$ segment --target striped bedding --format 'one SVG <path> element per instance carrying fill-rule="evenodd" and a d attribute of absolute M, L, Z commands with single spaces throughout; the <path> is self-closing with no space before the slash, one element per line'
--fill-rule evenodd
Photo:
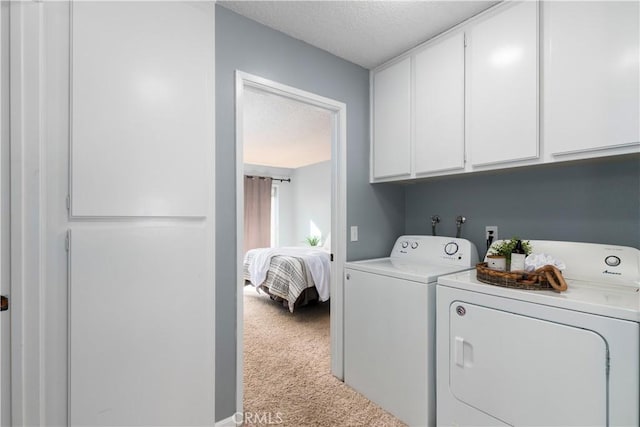
<path fill-rule="evenodd" d="M 293 312 L 295 307 L 303 303 L 308 301 L 310 295 L 316 299 L 318 294 L 315 290 L 315 284 L 310 272 L 302 258 L 286 255 L 276 255 L 271 258 L 266 278 L 262 283 L 257 285 L 252 283 L 256 288 L 264 291 L 278 301 L 280 299 L 285 300 L 290 311 Z M 251 276 L 249 267 L 257 252 L 263 249 L 254 249 L 248 251 L 244 258 L 243 271 L 244 281 L 251 283 Z"/>

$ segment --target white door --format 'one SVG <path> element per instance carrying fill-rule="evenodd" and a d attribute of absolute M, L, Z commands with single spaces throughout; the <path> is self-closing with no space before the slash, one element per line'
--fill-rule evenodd
<path fill-rule="evenodd" d="M 16 76 L 16 117 L 15 160 L 11 168 L 18 178 L 11 191 L 26 211 L 13 217 L 25 225 L 15 228 L 22 250 L 15 262 L 30 280 L 13 278 L 22 290 L 23 363 L 16 403 L 22 410 L 13 412 L 15 425 L 127 426 L 214 425 L 214 17 L 212 2 L 157 2 L 14 2 L 16 37 Z"/>
<path fill-rule="evenodd" d="M 213 61 L 213 13 L 211 4 L 75 2 L 72 13 L 70 195 L 69 348 L 69 416 L 71 425 L 205 425 L 213 423 L 213 285 L 211 270 L 208 204 L 214 193 L 207 194 L 212 167 Z M 74 218 L 101 217 L 100 224 L 81 227 L 75 225 Z M 171 218 L 171 223 L 155 223 L 158 217 Z M 129 217 L 136 217 L 134 222 L 118 220 Z"/>
<path fill-rule="evenodd" d="M 459 401 L 512 426 L 551 426 L 602 426 L 607 425 L 608 377 L 608 345 L 601 335 L 589 330 L 529 317 L 463 302 L 454 301 L 449 307 L 449 386 L 452 393 Z"/>
<path fill-rule="evenodd" d="M 416 175 L 433 172 L 460 169 L 464 168 L 464 34 L 460 33 L 429 46 L 415 55 L 415 171 Z"/>
<path fill-rule="evenodd" d="M 467 53 L 467 143 L 470 149 L 471 163 L 475 166 L 538 158 L 538 2 L 526 1 L 512 4 L 496 10 L 493 15 L 470 27 L 467 33 L 468 40 Z"/>

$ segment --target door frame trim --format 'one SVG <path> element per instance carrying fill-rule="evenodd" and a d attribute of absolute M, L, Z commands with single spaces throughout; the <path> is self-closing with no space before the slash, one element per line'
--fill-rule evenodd
<path fill-rule="evenodd" d="M 344 314 L 342 276 L 343 267 L 346 260 L 346 147 L 347 107 L 345 103 L 241 71 L 236 69 L 235 103 L 236 159 L 236 275 L 237 279 L 236 360 L 236 411 L 243 413 L 243 397 L 244 393 L 243 374 L 243 300 L 242 296 L 244 284 L 243 275 L 244 208 L 243 157 L 243 122 L 244 88 L 249 87 L 278 95 L 327 110 L 332 113 L 332 154 L 331 163 L 332 175 L 331 192 L 332 196 L 331 211 L 331 251 L 334 256 L 332 265 L 330 291 L 330 305 L 331 373 L 339 379 L 343 379 L 343 320 Z"/>
<path fill-rule="evenodd" d="M 11 180 L 10 154 L 10 101 L 11 83 L 9 77 L 10 57 L 10 29 L 9 25 L 10 3 L 3 0 L 0 4 L 0 98 L 1 102 L 0 135 L 0 204 L 1 208 L 0 217 L 0 294 L 9 298 L 9 308 L 12 304 L 10 276 L 11 250 L 11 223 L 10 184 Z M 0 348 L 0 426 L 12 425 L 11 416 L 11 320 L 12 310 L 10 309 L 5 313 L 1 313 Z"/>
<path fill-rule="evenodd" d="M 43 59 L 44 32 L 43 28 L 44 4 L 31 2 L 11 2 L 9 11 L 10 27 L 10 159 L 11 251 L 11 339 L 11 416 L 13 425 L 42 424 L 44 420 L 44 404 L 45 386 L 43 381 L 44 341 L 44 302 L 42 298 L 44 278 L 43 249 L 47 245 L 42 228 L 46 222 L 44 194 L 46 171 L 44 167 L 43 106 L 44 100 Z"/>

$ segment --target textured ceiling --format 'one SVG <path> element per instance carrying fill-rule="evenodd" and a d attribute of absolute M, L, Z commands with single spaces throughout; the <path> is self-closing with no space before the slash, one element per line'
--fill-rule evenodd
<path fill-rule="evenodd" d="M 365 68 L 371 69 L 473 16 L 499 2 L 497 1 L 418 0 L 414 1 L 364 1 L 360 0 L 344 1 L 236 1 L 220 0 L 216 3 L 258 22 L 322 49 Z"/>
<path fill-rule="evenodd" d="M 331 159 L 331 133 L 332 119 L 329 111 L 315 107 L 283 97 L 250 88 L 245 88 L 243 102 L 243 131 L 244 163 L 293 169 Z"/>

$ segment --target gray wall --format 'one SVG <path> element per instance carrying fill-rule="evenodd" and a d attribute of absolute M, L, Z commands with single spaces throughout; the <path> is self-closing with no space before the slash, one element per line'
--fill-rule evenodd
<path fill-rule="evenodd" d="M 393 185 L 368 185 L 369 141 L 369 75 L 367 70 L 238 15 L 220 6 L 216 6 L 216 241 L 216 416 L 219 421 L 235 413 L 236 310 L 235 207 L 235 142 L 234 103 L 235 69 L 240 70 L 346 103 L 347 107 L 347 225 L 359 225 L 359 241 L 347 244 L 347 259 L 353 260 L 387 255 L 396 237 L 402 233 L 404 226 L 404 193 Z"/>
<path fill-rule="evenodd" d="M 485 225 L 498 225 L 500 238 L 507 238 L 516 235 L 522 238 L 540 240 L 559 240 L 615 244 L 640 248 L 640 161 L 636 155 L 592 161 L 576 162 L 472 175 L 438 179 L 406 187 L 406 233 L 425 234 L 431 232 L 429 219 L 432 214 L 439 214 L 442 220 L 438 228 L 440 235 L 455 235 L 455 217 L 460 214 L 467 218 L 461 236 L 475 242 L 481 257 L 486 250 L 484 231 Z"/>

